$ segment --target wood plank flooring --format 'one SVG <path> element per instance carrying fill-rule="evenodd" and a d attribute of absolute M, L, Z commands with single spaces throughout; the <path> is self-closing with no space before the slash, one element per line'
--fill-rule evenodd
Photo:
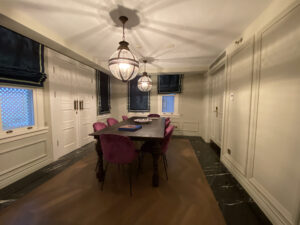
<path fill-rule="evenodd" d="M 156 188 L 151 187 L 152 165 L 151 155 L 146 155 L 143 167 L 143 172 L 137 179 L 134 175 L 133 184 L 133 196 L 130 198 L 127 171 L 123 168 L 119 169 L 115 166 L 109 167 L 103 193 L 100 189 L 100 185 L 95 177 L 96 153 L 92 153 L 59 174 L 0 212 L 0 224 L 11 225 L 102 225 L 155 225 L 167 225 L 172 224 L 181 225 L 185 224 L 224 225 L 225 223 L 212 192 L 206 180 L 200 165 L 189 141 L 185 139 L 173 139 L 170 144 L 168 155 L 168 167 L 169 181 L 166 180 L 162 162 L 159 163 L 160 169 L 160 187 Z"/>

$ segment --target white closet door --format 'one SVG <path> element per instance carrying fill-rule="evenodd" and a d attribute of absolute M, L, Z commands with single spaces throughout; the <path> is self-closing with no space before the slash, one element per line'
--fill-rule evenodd
<path fill-rule="evenodd" d="M 52 86 L 55 91 L 55 95 L 56 103 L 53 108 L 55 117 L 52 119 L 56 122 L 56 126 L 54 132 L 58 132 L 57 139 L 57 143 L 53 143 L 56 144 L 58 148 L 58 157 L 66 154 L 72 151 L 78 147 L 77 140 L 77 135 L 78 131 L 77 120 L 78 115 L 74 109 L 74 101 L 76 98 L 76 75 L 73 71 L 73 65 L 67 61 L 63 61 L 58 59 L 55 63 L 52 76 Z"/>
<path fill-rule="evenodd" d="M 227 92 L 228 112 L 228 123 L 226 135 L 227 137 L 224 152 L 228 158 L 244 176 L 246 172 L 247 158 L 248 146 L 250 117 L 252 77 L 253 57 L 253 43 L 252 39 L 249 41 L 235 51 L 230 57 L 227 85 L 228 89 Z"/>
<path fill-rule="evenodd" d="M 211 124 L 210 135 L 211 140 L 215 143 L 220 147 L 221 145 L 222 124 L 223 110 L 224 85 L 225 80 L 224 77 L 224 66 L 221 68 L 212 75 L 212 95 L 211 116 Z"/>
<path fill-rule="evenodd" d="M 96 92 L 95 87 L 96 89 L 95 78 L 95 71 L 91 69 L 80 66 L 77 70 L 78 72 L 78 99 L 80 103 L 80 108 L 78 116 L 79 116 L 78 127 L 79 127 L 78 134 L 80 145 L 80 147 L 92 141 L 94 138 L 88 135 L 93 132 L 92 124 L 96 121 L 96 101 L 95 96 Z"/>

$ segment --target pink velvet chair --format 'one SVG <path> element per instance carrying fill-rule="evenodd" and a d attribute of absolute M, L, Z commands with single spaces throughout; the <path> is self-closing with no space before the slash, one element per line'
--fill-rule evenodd
<path fill-rule="evenodd" d="M 158 114 L 149 114 L 148 117 L 160 117 L 160 115 Z"/>
<path fill-rule="evenodd" d="M 99 122 L 97 122 L 93 124 L 94 133 L 95 132 L 99 131 L 101 130 L 108 127 L 107 126 L 105 123 Z M 98 151 L 96 147 L 97 156 L 98 154 L 98 159 L 95 170 L 97 171 L 98 167 L 99 167 L 100 161 L 99 161 L 101 156 L 99 155 L 102 153 L 98 152 L 99 150 Z"/>
<path fill-rule="evenodd" d="M 134 144 L 130 139 L 129 137 L 119 135 L 111 134 L 102 134 L 100 137 L 103 155 L 104 160 L 108 161 L 105 167 L 105 175 L 106 177 L 107 173 L 108 165 L 111 163 L 120 165 L 121 164 L 128 164 L 128 169 L 130 189 L 130 195 L 132 195 L 132 189 L 131 172 L 132 162 L 138 157 L 138 153 L 135 149 Z M 103 191 L 103 187 L 105 178 L 104 179 L 101 188 Z"/>
<path fill-rule="evenodd" d="M 170 120 L 165 120 L 165 129 L 168 128 L 171 122 Z"/>
<path fill-rule="evenodd" d="M 166 177 L 168 181 L 168 177 L 167 170 L 168 164 L 166 156 L 166 151 L 167 153 L 169 143 L 173 132 L 174 130 L 174 126 L 170 125 L 170 126 L 166 128 L 165 132 L 165 136 L 161 144 L 161 155 L 163 159 L 163 161 Z M 151 153 L 151 142 L 145 142 L 143 146 L 141 148 L 142 156 L 141 158 L 143 162 L 143 154 L 144 152 L 148 152 Z"/>
<path fill-rule="evenodd" d="M 117 120 L 113 118 L 108 118 L 107 121 L 108 126 L 112 126 L 118 123 L 118 120 Z"/>
<path fill-rule="evenodd" d="M 128 117 L 125 115 L 122 116 L 123 121 L 128 120 Z"/>
<path fill-rule="evenodd" d="M 104 123 L 100 122 L 97 122 L 93 124 L 93 126 L 94 132 L 99 131 L 107 127 L 108 126 Z"/>

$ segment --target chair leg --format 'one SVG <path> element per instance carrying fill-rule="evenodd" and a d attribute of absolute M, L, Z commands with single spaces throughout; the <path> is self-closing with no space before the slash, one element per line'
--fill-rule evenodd
<path fill-rule="evenodd" d="M 144 154 L 146 153 L 142 152 L 141 151 L 140 162 L 140 170 L 142 174 L 143 172 L 143 168 Z"/>
<path fill-rule="evenodd" d="M 131 175 L 132 171 L 132 163 L 129 163 L 128 166 L 128 174 L 129 178 L 130 192 L 130 196 L 132 196 L 132 173 Z"/>
<path fill-rule="evenodd" d="M 138 159 L 138 165 L 137 172 L 136 176 L 138 177 L 141 169 L 141 158 L 139 154 Z"/>
<path fill-rule="evenodd" d="M 101 186 L 101 190 L 103 191 L 104 184 L 107 173 L 108 168 L 109 164 L 108 161 L 105 167 L 103 180 Z"/>
<path fill-rule="evenodd" d="M 167 158 L 165 154 L 163 154 L 164 159 L 166 163 L 166 167 L 168 168 L 168 163 Z"/>
<path fill-rule="evenodd" d="M 98 170 L 99 164 L 100 163 L 98 159 L 95 169 L 96 172 Z"/>
<path fill-rule="evenodd" d="M 166 176 L 167 181 L 168 180 L 167 167 L 167 161 L 165 155 L 163 155 L 162 159 L 163 157 L 163 162 Z"/>

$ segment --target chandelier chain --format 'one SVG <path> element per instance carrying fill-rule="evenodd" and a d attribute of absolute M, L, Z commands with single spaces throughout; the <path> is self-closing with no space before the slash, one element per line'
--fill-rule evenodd
<path fill-rule="evenodd" d="M 123 37 L 123 41 L 125 41 L 125 27 L 124 29 L 125 23 L 123 21 L 123 35 L 122 39 Z"/>

